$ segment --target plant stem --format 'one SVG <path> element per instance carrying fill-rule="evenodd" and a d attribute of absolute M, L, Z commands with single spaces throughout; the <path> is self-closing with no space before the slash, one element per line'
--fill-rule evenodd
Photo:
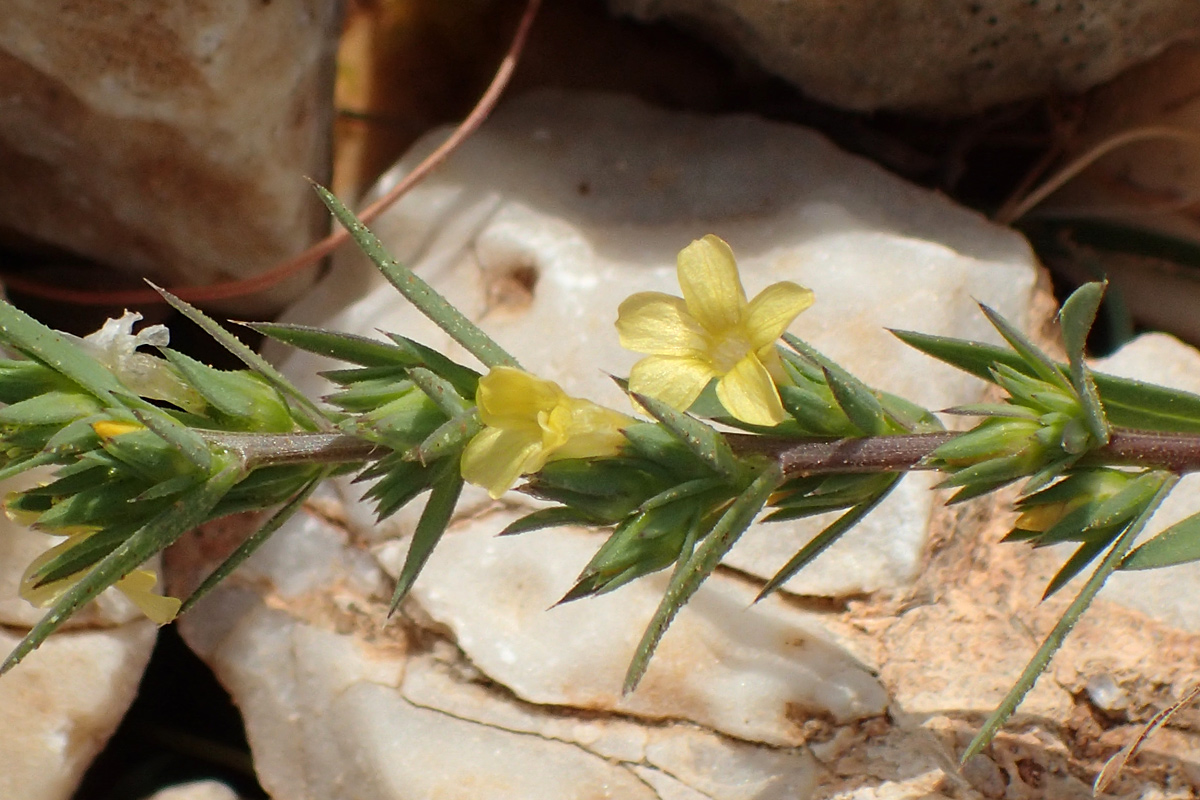
<path fill-rule="evenodd" d="M 818 474 L 908 471 L 933 469 L 923 460 L 938 447 L 960 434 L 955 432 L 933 433 L 839 439 L 796 440 L 744 434 L 726 434 L 733 451 L 741 455 L 765 455 L 777 461 L 785 478 Z M 388 448 L 345 433 L 305 433 L 271 434 L 198 431 L 208 443 L 243 455 L 249 468 L 286 464 L 349 463 L 373 461 L 387 453 Z M 1113 428 L 1109 444 L 1090 453 L 1081 464 L 1090 465 L 1102 464 L 1159 468 L 1178 473 L 1200 470 L 1200 434 L 1173 433 Z"/>
<path fill-rule="evenodd" d="M 930 453 L 959 434 L 951 432 L 844 439 L 822 439 L 802 441 L 732 433 L 727 437 L 735 452 L 743 455 L 756 454 L 770 456 L 778 461 L 786 478 L 804 475 L 922 470 L 935 468 L 923 462 Z M 1178 473 L 1200 470 L 1200 434 L 1162 432 L 1113 428 L 1109 444 L 1090 453 L 1081 464 L 1093 465 L 1100 464 L 1161 468 Z"/>
<path fill-rule="evenodd" d="M 224 432 L 201 430 L 200 435 L 211 445 L 239 454 L 248 469 L 291 464 L 340 464 L 372 461 L 388 453 L 387 448 L 361 438 L 342 433 L 299 433 L 275 434 Z"/>

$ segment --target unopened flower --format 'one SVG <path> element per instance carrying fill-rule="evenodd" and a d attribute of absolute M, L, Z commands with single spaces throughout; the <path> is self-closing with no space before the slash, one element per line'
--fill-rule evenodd
<path fill-rule="evenodd" d="M 66 540 L 42 553 L 28 567 L 21 580 L 20 595 L 34 606 L 41 608 L 51 605 L 86 574 L 86 569 L 60 579 L 35 585 L 37 573 L 46 565 L 63 553 L 79 545 L 94 534 L 95 530 L 86 530 L 70 534 Z M 181 601 L 176 598 L 157 594 L 152 591 L 157 581 L 156 572 L 138 568 L 116 582 L 115 587 L 124 594 L 151 620 L 161 625 L 173 621 L 181 606 Z"/>
<path fill-rule="evenodd" d="M 514 485 L 520 476 L 537 472 L 550 460 L 616 455 L 625 441 L 621 430 L 636 420 L 586 400 L 570 397 L 557 384 L 511 367 L 496 367 L 479 381 L 476 402 L 484 428 L 464 449 L 460 470 L 466 481 L 486 488 L 492 498 L 498 498 Z"/>
<path fill-rule="evenodd" d="M 775 283 L 747 302 L 732 251 L 724 240 L 710 234 L 682 249 L 676 263 L 683 299 L 657 292 L 635 293 L 621 304 L 616 323 L 622 347 L 648 355 L 633 366 L 629 379 L 629 391 L 658 399 L 679 410 L 688 409 L 712 378 L 717 378 L 717 396 L 726 410 L 735 418 L 756 425 L 776 425 L 786 418 L 775 383 L 787 381 L 775 344 L 797 315 L 813 303 L 813 292 L 789 281 Z"/>

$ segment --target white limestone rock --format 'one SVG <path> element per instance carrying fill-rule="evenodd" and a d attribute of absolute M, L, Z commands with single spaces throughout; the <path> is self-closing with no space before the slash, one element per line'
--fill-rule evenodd
<path fill-rule="evenodd" d="M 217 781 L 209 780 L 201 780 L 162 789 L 146 800 L 239 800 L 238 795 L 228 786 Z"/>
<path fill-rule="evenodd" d="M 157 625 L 144 618 L 131 601 L 114 589 L 80 611 L 57 633 L 0 680 L 0 796 L 36 800 L 64 800 L 71 796 L 88 765 L 114 732 L 134 698 L 156 638 Z M 8 654 L 47 610 L 36 608 L 19 596 L 20 579 L 33 558 L 62 539 L 35 532 L 0 514 L 0 636 L 0 658 Z M 4 493 L 28 486 L 44 475 L 29 475 L 4 483 Z"/>
<path fill-rule="evenodd" d="M 780 279 L 794 280 L 816 291 L 816 303 L 791 329 L 874 385 L 937 409 L 978 400 L 981 384 L 904 346 L 884 328 L 905 328 L 975 339 L 996 339 L 972 299 L 986 302 L 1020 326 L 1025 324 L 1035 275 L 1031 253 L 1022 238 L 932 193 L 910 186 L 861 159 L 845 155 L 811 131 L 742 115 L 714 118 L 661 111 L 619 96 L 537 93 L 507 105 L 432 178 L 379 219 L 373 227 L 391 253 L 410 265 L 481 324 L 529 370 L 560 383 L 568 392 L 626 410 L 629 406 L 607 375 L 625 373 L 638 356 L 620 349 L 612 323 L 620 301 L 635 291 L 655 290 L 676 294 L 675 253 L 693 239 L 711 231 L 731 242 L 749 295 Z M 911 475 L 872 515 L 784 588 L 797 594 L 839 596 L 904 586 L 919 568 L 933 496 L 931 475 Z M 347 250 L 319 289 L 293 309 L 288 319 L 378 337 L 382 329 L 404 333 L 464 359 L 462 350 L 403 301 L 358 253 Z M 768 578 L 833 517 L 752 528 L 726 562 L 752 575 Z M 311 393 L 329 388 L 313 375 L 330 362 L 300 353 L 287 359 L 286 368 Z M 386 188 L 441 138 L 431 135 L 383 181 Z M 387 523 L 384 536 L 411 531 L 418 509 L 410 508 Z M 367 508 L 351 502 L 348 514 L 365 529 L 371 522 Z M 485 501 L 478 491 L 467 495 L 467 506 Z"/>
<path fill-rule="evenodd" d="M 0 174 L 5 175 L 5 190 L 0 197 L 0 226 L 30 238 L 169 286 L 205 284 L 252 276 L 299 252 L 327 229 L 327 218 L 300 176 L 328 175 L 334 59 L 339 22 L 338 4 L 321 1 L 247 3 L 230 0 L 195 4 L 184 0 L 152 4 L 43 2 L 39 0 L 6 1 L 0 32 Z M 312 270 L 237 306 L 260 314 L 283 307 L 311 282 Z"/>
<path fill-rule="evenodd" d="M 644 20 L 669 19 L 696 30 L 728 50 L 796 84 L 812 96 L 837 105 L 857 109 L 917 109 L 949 115 L 965 115 L 991 105 L 1054 92 L 1078 93 L 1117 75 L 1122 70 L 1156 55 L 1171 43 L 1193 39 L 1200 28 L 1200 9 L 1189 0 L 1142 0 L 1137 3 L 1040 3 L 1035 0 L 984 0 L 965 4 L 956 0 L 859 0 L 855 2 L 815 3 L 798 0 L 608 0 L 612 10 Z"/>
<path fill-rule="evenodd" d="M 0 680 L 0 797 L 28 800 L 66 800 L 72 796 L 87 767 L 112 735 L 133 700 L 155 640 L 156 626 L 147 619 L 113 628 L 77 629 L 56 634 Z M 0 652 L 11 652 L 24 633 L 22 629 L 0 628 Z"/>
<path fill-rule="evenodd" d="M 747 743 L 686 720 L 699 704 L 700 685 L 686 685 L 672 698 L 662 690 L 656 717 L 648 724 L 633 711 L 614 713 L 598 704 L 560 705 L 526 701 L 495 680 L 447 635 L 446 627 L 402 618 L 385 624 L 385 600 L 390 589 L 381 571 L 344 530 L 304 513 L 285 526 L 246 566 L 180 621 L 181 631 L 194 649 L 211 664 L 242 710 L 261 783 L 273 797 L 319 797 L 331 800 L 405 800 L 439 796 L 557 800 L 561 798 L 697 798 L 806 797 L 816 778 L 816 765 L 803 747 Z M 760 703 L 774 695 L 784 711 L 788 688 L 769 681 L 750 681 L 740 694 Z M 320 554 L 321 568 L 296 571 L 296 553 Z M 583 674 L 595 653 L 577 654 L 574 673 Z M 717 713 L 733 726 L 737 710 L 729 708 Z M 492 601 L 485 595 L 473 598 L 478 604 Z M 876 685 L 874 700 L 884 698 Z"/>

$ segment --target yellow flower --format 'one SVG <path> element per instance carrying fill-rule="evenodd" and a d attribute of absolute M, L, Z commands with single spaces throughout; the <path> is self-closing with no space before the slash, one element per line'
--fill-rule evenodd
<path fill-rule="evenodd" d="M 493 499 L 498 498 L 514 485 L 521 475 L 535 473 L 551 460 L 616 455 L 625 441 L 621 430 L 636 420 L 586 400 L 569 397 L 557 384 L 511 367 L 496 367 L 479 381 L 476 401 L 485 429 L 475 436 L 464 450 L 460 469 L 466 481 L 486 488 Z"/>
<path fill-rule="evenodd" d="M 64 552 L 77 546 L 94 534 L 95 530 L 84 530 L 69 535 L 67 540 L 49 549 L 36 558 L 26 570 L 20 585 L 20 595 L 34 606 L 41 608 L 51 605 L 86 574 L 85 570 L 46 584 L 34 587 L 34 576 L 46 564 Z M 151 620 L 161 625 L 171 622 L 177 614 L 181 605 L 181 600 L 152 592 L 157 580 L 156 572 L 139 568 L 117 581 L 116 587 L 123 593 Z"/>
<path fill-rule="evenodd" d="M 629 377 L 629 390 L 660 400 L 681 411 L 689 408 L 712 378 L 718 378 L 717 395 L 723 406 L 735 418 L 755 425 L 775 425 L 786 418 L 775 383 L 787 381 L 775 343 L 798 314 L 813 303 L 813 292 L 791 282 L 775 283 L 747 302 L 732 251 L 724 240 L 710 234 L 692 243 L 678 254 L 677 271 L 683 299 L 652 291 L 632 295 L 620 305 L 616 326 L 623 347 L 649 356 L 634 364 Z"/>

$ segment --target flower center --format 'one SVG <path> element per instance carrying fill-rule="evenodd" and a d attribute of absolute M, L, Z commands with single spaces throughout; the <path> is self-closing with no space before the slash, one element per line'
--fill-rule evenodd
<path fill-rule="evenodd" d="M 753 349 L 748 337 L 739 328 L 732 328 L 713 337 L 710 353 L 711 362 L 716 372 L 722 375 L 726 374 Z"/>

